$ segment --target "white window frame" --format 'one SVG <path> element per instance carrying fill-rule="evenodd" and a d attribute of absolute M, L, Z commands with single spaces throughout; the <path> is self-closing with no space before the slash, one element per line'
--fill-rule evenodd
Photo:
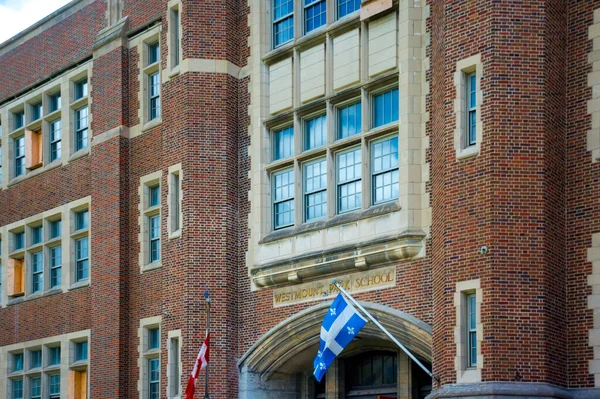
<path fill-rule="evenodd" d="M 456 282 L 456 290 L 454 294 L 454 303 L 456 314 L 456 324 L 454 328 L 454 341 L 456 345 L 455 366 L 455 370 L 457 374 L 457 383 L 468 383 L 481 382 L 482 374 L 481 372 L 483 363 L 482 350 L 481 346 L 483 338 L 483 325 L 481 317 L 481 305 L 483 301 L 483 292 L 480 286 L 480 279 Z M 468 352 L 469 340 L 469 330 L 467 321 L 468 311 L 467 299 L 469 295 L 475 295 L 476 301 L 476 333 L 477 361 L 475 366 L 469 365 L 469 356 Z"/>
<path fill-rule="evenodd" d="M 454 144 L 457 160 L 465 160 L 480 154 L 482 142 L 483 123 L 481 117 L 481 107 L 483 100 L 483 94 L 481 88 L 481 83 L 483 75 L 483 66 L 480 53 L 466 59 L 458 61 L 456 65 L 456 70 L 454 74 L 454 83 L 456 95 L 456 99 L 454 102 L 454 110 L 456 127 L 454 131 Z M 468 76 L 474 74 L 476 77 L 476 105 L 474 109 L 471 109 L 468 104 Z M 475 112 L 476 118 L 476 139 L 474 143 L 470 145 L 469 138 L 469 112 Z"/>
<path fill-rule="evenodd" d="M 168 217 L 169 239 L 179 238 L 181 236 L 183 228 L 183 211 L 182 207 L 183 203 L 183 175 L 182 164 L 181 163 L 169 167 L 168 171 L 169 175 L 168 182 L 168 207 L 169 205 Z"/>

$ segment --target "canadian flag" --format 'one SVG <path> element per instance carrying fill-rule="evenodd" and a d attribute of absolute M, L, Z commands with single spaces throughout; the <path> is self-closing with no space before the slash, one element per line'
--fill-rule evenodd
<path fill-rule="evenodd" d="M 208 332 L 206 338 L 200 350 L 198 355 L 192 372 L 189 378 L 186 390 L 186 399 L 193 399 L 194 394 L 195 390 L 195 383 L 199 373 L 201 370 L 205 369 L 209 361 L 209 334 Z"/>

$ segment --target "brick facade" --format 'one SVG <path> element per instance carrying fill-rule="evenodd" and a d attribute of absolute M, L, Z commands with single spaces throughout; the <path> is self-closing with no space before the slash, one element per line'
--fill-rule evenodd
<path fill-rule="evenodd" d="M 310 368 L 319 333 L 284 330 L 288 322 L 323 313 L 319 300 L 274 308 L 274 290 L 295 286 L 291 276 L 286 284 L 258 287 L 252 273 L 269 265 L 260 255 L 288 242 L 286 237 L 256 231 L 256 200 L 270 202 L 267 186 L 255 177 L 277 168 L 264 159 L 267 129 L 311 112 L 331 100 L 334 107 L 359 92 L 363 100 L 391 81 L 414 97 L 408 141 L 414 146 L 408 175 L 411 198 L 394 209 L 340 223 L 342 227 L 375 224 L 388 214 L 398 216 L 408 231 L 421 233 L 417 256 L 399 255 L 368 267 L 395 266 L 396 286 L 357 294 L 356 298 L 381 311 L 383 321 L 402 315 L 415 322 L 410 346 L 428 345 L 423 361 L 434 373 L 432 399 L 479 395 L 571 398 L 600 396 L 591 334 L 600 327 L 589 304 L 598 293 L 587 277 L 598 274 L 588 257 L 594 235 L 600 233 L 600 162 L 592 160 L 585 141 L 592 126 L 588 100 L 597 100 L 587 78 L 597 67 L 587 60 L 594 48 L 588 35 L 600 0 L 516 2 L 399 0 L 388 10 L 382 0 L 369 0 L 383 12 L 361 21 L 358 13 L 344 21 L 330 21 L 325 31 L 274 51 L 263 42 L 271 35 L 262 4 L 255 0 L 181 0 L 182 48 L 180 72 L 168 69 L 170 32 L 167 0 L 79 0 L 22 36 L 0 45 L 0 114 L 2 155 L 13 140 L 7 118 L 21 98 L 82 63 L 90 63 L 90 152 L 43 172 L 0 184 L 0 232 L 4 249 L 11 233 L 2 227 L 90 195 L 90 285 L 34 297 L 10 298 L 0 295 L 0 361 L 2 347 L 85 330 L 90 330 L 89 398 L 141 398 L 139 332 L 141 319 L 161 316 L 161 359 L 160 398 L 167 398 L 168 332 L 181 329 L 181 384 L 183 389 L 205 335 L 205 290 L 211 291 L 211 398 L 249 398 L 272 389 L 272 397 L 315 398 Z M 290 89 L 292 108 L 269 112 L 268 68 L 287 57 L 296 61 L 312 44 L 326 45 L 325 57 L 332 57 L 334 39 L 353 29 L 361 32 L 361 46 L 368 46 L 369 23 L 397 11 L 398 48 L 414 41 L 421 22 L 426 31 L 410 51 L 415 56 L 383 73 L 362 76 L 358 86 L 338 90 L 325 83 L 323 99 L 302 103 L 297 85 Z M 482 69 L 480 116 L 484 126 L 478 155 L 459 160 L 455 151 L 457 62 L 479 54 Z M 481 381 L 456 380 L 456 283 L 479 280 L 481 295 Z M 140 196 L 141 178 L 160 171 L 161 266 L 144 271 L 140 266 Z M 147 125 L 142 109 L 148 105 L 143 89 L 147 54 L 140 54 L 147 33 L 156 28 L 160 42 L 161 123 Z M 181 163 L 183 199 L 181 237 L 169 237 L 169 168 Z M 256 352 L 268 347 L 268 339 L 290 341 L 308 334 L 280 363 Z M 398 398 L 418 397 L 417 388 L 427 387 L 430 381 L 415 368 L 399 380 L 415 384 Z M 388 350 L 389 341 L 369 331 L 353 350 Z M 257 356 L 274 368 L 263 382 L 251 364 Z M 302 282 L 323 281 L 360 271 L 358 262 L 352 268 Z M 295 252 L 286 260 L 292 272 L 298 259 L 316 255 Z M 327 382 L 326 399 L 343 397 L 331 383 Z M 323 260 L 335 262 L 337 254 L 329 247 L 322 250 Z M 293 65 L 291 76 L 299 83 L 301 66 Z M 201 373 L 196 397 L 201 397 L 205 380 Z M 409 70 L 412 86 L 398 78 Z M 368 132 L 363 141 L 389 133 Z M 13 158 L 2 157 L 5 171 Z M 401 141 L 406 127 L 399 125 Z M 336 73 L 327 65 L 325 75 Z"/>

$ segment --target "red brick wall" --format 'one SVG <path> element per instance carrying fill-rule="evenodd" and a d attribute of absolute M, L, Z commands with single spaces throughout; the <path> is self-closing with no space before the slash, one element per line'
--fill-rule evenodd
<path fill-rule="evenodd" d="M 588 53 L 592 51 L 592 41 L 588 40 L 588 29 L 593 23 L 593 11 L 600 8 L 600 1 L 577 1 L 573 0 L 568 2 L 568 18 L 569 22 L 566 70 L 565 78 L 567 83 L 566 100 L 566 140 L 567 172 L 565 192 L 567 200 L 566 223 L 566 233 L 567 237 L 566 258 L 567 283 L 566 287 L 567 307 L 568 383 L 569 387 L 586 387 L 593 386 L 593 376 L 589 374 L 588 363 L 593 357 L 593 348 L 588 345 L 588 334 L 593 325 L 593 312 L 587 308 L 587 296 L 593 292 L 587 284 L 587 275 L 592 274 L 592 264 L 587 261 L 587 249 L 591 247 L 591 235 L 600 231 L 600 162 L 592 163 L 590 153 L 586 151 L 586 135 L 591 126 L 591 118 L 587 113 L 587 101 L 592 98 L 592 90 L 587 85 L 587 75 L 592 69 L 587 60 Z"/>
<path fill-rule="evenodd" d="M 106 26 L 106 7 L 105 0 L 98 0 L 10 51 L 0 57 L 0 103 L 35 84 L 87 57 L 91 56 L 93 44 L 97 33 Z"/>
<path fill-rule="evenodd" d="M 123 6 L 122 15 L 130 18 L 129 27 L 130 31 L 135 31 L 145 26 L 151 21 L 164 16 L 166 12 L 168 0 L 145 0 L 141 1 L 137 0 L 125 0 Z"/>

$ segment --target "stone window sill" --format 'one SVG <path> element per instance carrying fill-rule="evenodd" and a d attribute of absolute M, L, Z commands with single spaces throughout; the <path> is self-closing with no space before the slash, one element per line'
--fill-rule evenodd
<path fill-rule="evenodd" d="M 160 117 L 150 121 L 143 125 L 142 132 L 145 132 L 158 126 L 162 124 L 162 118 Z"/>
<path fill-rule="evenodd" d="M 160 261 L 159 261 L 143 266 L 141 269 L 141 273 L 145 273 L 151 271 L 162 268 L 162 262 Z"/>
<path fill-rule="evenodd" d="M 473 145 L 473 146 L 468 147 L 461 150 L 457 153 L 457 160 L 464 160 L 468 159 L 473 158 L 479 155 L 479 149 L 477 145 Z"/>

